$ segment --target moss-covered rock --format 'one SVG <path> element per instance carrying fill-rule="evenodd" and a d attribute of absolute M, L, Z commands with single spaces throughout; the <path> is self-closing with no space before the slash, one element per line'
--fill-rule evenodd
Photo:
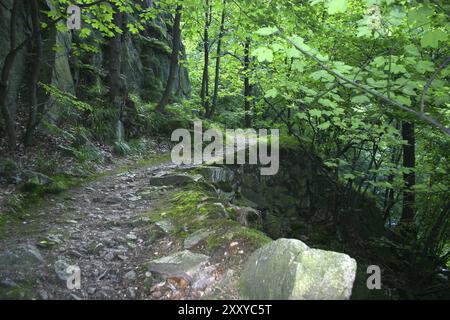
<path fill-rule="evenodd" d="M 335 252 L 309 248 L 305 243 L 295 239 L 280 239 L 270 243 L 254 252 L 249 259 L 243 271 L 240 281 L 240 289 L 243 296 L 250 299 L 312 299 L 316 300 L 331 299 L 349 299 L 356 273 L 356 261 L 347 255 Z"/>

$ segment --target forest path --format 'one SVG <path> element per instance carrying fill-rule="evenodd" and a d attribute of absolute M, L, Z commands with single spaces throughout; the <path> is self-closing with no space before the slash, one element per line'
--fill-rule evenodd
<path fill-rule="evenodd" d="M 47 197 L 44 204 L 31 209 L 30 220 L 20 225 L 9 226 L 0 242 L 0 297 L 5 298 L 77 299 L 103 299 L 150 298 L 141 288 L 146 282 L 146 270 L 142 270 L 144 264 L 159 254 L 168 250 L 164 245 L 171 245 L 170 240 L 149 244 L 149 222 L 142 214 L 151 210 L 152 201 L 138 195 L 148 187 L 151 176 L 165 170 L 173 170 L 176 166 L 169 162 L 147 167 L 138 166 L 120 173 L 108 173 L 94 181 L 86 183 L 61 194 Z M 68 290 L 63 271 L 68 265 L 77 265 L 81 270 L 81 290 Z"/>
<path fill-rule="evenodd" d="M 57 195 L 47 195 L 42 204 L 30 209 L 28 219 L 21 224 L 8 224 L 0 240 L 0 298 L 75 299 L 197 299 L 210 294 L 210 298 L 219 297 L 238 298 L 233 282 L 236 278 L 235 271 L 243 265 L 242 247 L 234 246 L 236 260 L 224 250 L 201 269 L 199 283 L 207 288 L 193 290 L 177 277 L 174 283 L 157 282 L 147 270 L 149 261 L 183 250 L 183 243 L 168 232 L 156 241 L 152 222 L 149 217 L 157 198 L 165 198 L 165 190 L 156 190 L 158 197 L 154 197 L 155 188 L 150 186 L 150 181 L 153 176 L 193 167 L 184 165 L 178 166 L 172 163 L 166 150 L 166 155 L 156 157 L 140 164 L 135 162 L 130 165 L 117 164 L 95 179 Z M 80 267 L 81 289 L 68 289 L 66 270 L 68 266 Z M 215 160 L 225 157 L 227 153 L 242 150 L 239 146 L 231 151 L 216 153 Z M 258 140 L 252 137 L 248 141 L 250 147 L 255 147 Z"/>

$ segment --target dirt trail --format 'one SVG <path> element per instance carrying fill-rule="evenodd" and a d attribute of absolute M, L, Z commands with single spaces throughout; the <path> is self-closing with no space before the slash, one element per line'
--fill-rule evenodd
<path fill-rule="evenodd" d="M 174 169 L 172 162 L 158 165 L 147 167 L 138 167 L 122 173 L 110 174 L 59 195 L 47 197 L 45 204 L 32 210 L 32 219 L 21 225 L 12 227 L 6 231 L 6 237 L 0 241 L 0 286 L 2 298 L 75 299 L 136 299 L 147 299 L 152 298 L 148 289 L 143 287 L 148 283 L 143 265 L 162 252 L 172 251 L 170 239 L 164 239 L 156 244 L 148 244 L 149 223 L 142 214 L 152 209 L 151 200 L 141 198 L 138 193 L 147 187 L 150 177 L 160 171 Z M 58 276 L 58 266 L 76 265 L 80 267 L 82 287 L 80 290 L 69 290 L 62 278 Z"/>

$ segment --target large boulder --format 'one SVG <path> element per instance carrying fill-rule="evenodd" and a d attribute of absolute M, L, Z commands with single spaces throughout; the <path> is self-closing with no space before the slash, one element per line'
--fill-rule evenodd
<path fill-rule="evenodd" d="M 356 261 L 346 254 L 310 248 L 299 240 L 282 238 L 263 246 L 251 255 L 242 273 L 240 281 L 240 291 L 245 298 L 252 299 L 269 300 L 273 299 L 284 300 L 288 299 L 301 300 L 330 300 L 349 299 L 356 273 Z"/>

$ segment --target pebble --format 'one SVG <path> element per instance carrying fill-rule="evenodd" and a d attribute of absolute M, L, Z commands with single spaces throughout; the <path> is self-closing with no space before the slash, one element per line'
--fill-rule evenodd
<path fill-rule="evenodd" d="M 135 280 L 137 276 L 136 272 L 133 270 L 131 271 L 130 271 L 124 274 L 124 279 L 131 280 Z"/>
<path fill-rule="evenodd" d="M 87 293 L 91 295 L 95 293 L 97 289 L 94 287 L 90 287 L 87 289 Z"/>
<path fill-rule="evenodd" d="M 131 233 L 127 235 L 126 234 L 126 238 L 133 241 L 136 241 L 138 238 L 135 234 Z"/>
<path fill-rule="evenodd" d="M 127 290 L 128 290 L 128 295 L 131 299 L 135 299 L 136 297 L 136 293 L 134 288 L 129 287 Z"/>
<path fill-rule="evenodd" d="M 39 294 L 42 300 L 48 300 L 49 298 L 48 294 L 45 290 L 41 289 L 40 291 L 39 289 Z"/>
<path fill-rule="evenodd" d="M 110 252 L 109 252 L 105 255 L 105 259 L 108 261 L 110 261 L 114 259 L 114 253 Z"/>

